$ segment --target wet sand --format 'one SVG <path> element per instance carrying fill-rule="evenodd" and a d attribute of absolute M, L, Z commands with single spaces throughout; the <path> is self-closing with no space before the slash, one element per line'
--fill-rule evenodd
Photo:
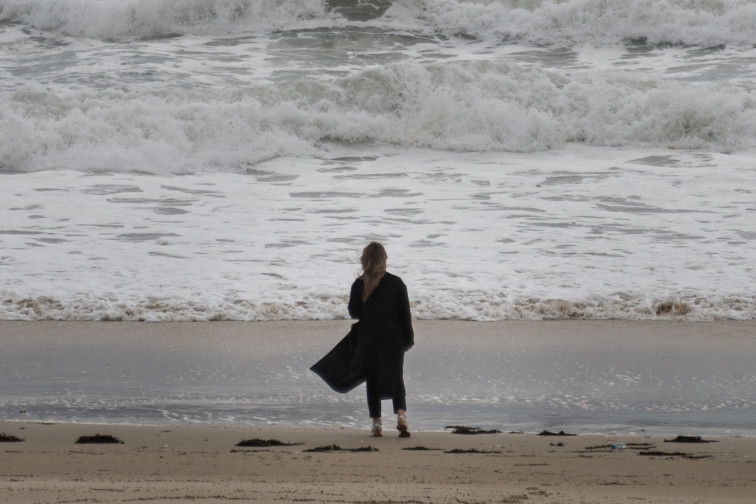
<path fill-rule="evenodd" d="M 752 356 L 756 354 L 756 321 L 699 323 L 648 321 L 538 321 L 472 322 L 415 320 L 416 345 L 406 356 L 405 371 L 411 420 L 415 429 L 436 432 L 451 424 L 470 424 L 507 431 L 518 430 L 535 433 L 543 429 L 563 429 L 582 434 L 689 434 L 713 436 L 755 435 L 756 379 Z M 27 422 L 100 423 L 142 425 L 264 425 L 360 429 L 368 426 L 363 386 L 344 396 L 331 391 L 309 368 L 348 331 L 350 320 L 329 321 L 149 323 L 125 322 L 0 322 L 0 419 Z"/>
<path fill-rule="evenodd" d="M 343 429 L 187 426 L 121 426 L 0 422 L 0 432 L 24 441 L 0 443 L 0 503 L 129 502 L 292 502 L 533 503 L 753 503 L 753 479 L 756 474 L 756 438 L 724 437 L 705 443 L 672 443 L 659 436 L 612 437 L 591 435 L 565 436 L 507 433 L 468 435 L 445 432 L 414 432 L 410 439 L 400 439 L 388 425 L 383 438 L 371 438 L 366 430 Z M 124 444 L 76 444 L 78 438 L 98 434 L 112 436 Z M 237 447 L 238 442 L 255 439 L 280 441 L 284 446 Z M 334 445 L 342 450 L 316 451 Z M 610 447 L 625 442 L 625 448 Z"/>

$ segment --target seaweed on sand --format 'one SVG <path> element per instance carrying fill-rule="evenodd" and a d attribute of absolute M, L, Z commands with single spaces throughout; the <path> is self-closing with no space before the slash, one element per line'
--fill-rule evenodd
<path fill-rule="evenodd" d="M 704 440 L 699 436 L 689 436 L 679 435 L 675 438 L 670 440 L 664 440 L 665 442 L 670 443 L 705 443 L 718 442 L 714 440 Z"/>
<path fill-rule="evenodd" d="M 82 436 L 77 439 L 76 444 L 125 444 L 119 439 L 111 435 L 105 435 L 97 434 L 93 436 Z"/>
<path fill-rule="evenodd" d="M 498 451 L 480 450 L 473 448 L 471 449 L 456 449 L 448 450 L 443 453 L 447 454 L 497 454 L 502 453 Z"/>
<path fill-rule="evenodd" d="M 377 452 L 379 449 L 368 446 L 358 448 L 348 449 L 342 448 L 337 445 L 333 444 L 334 445 L 327 445 L 305 450 L 302 452 L 313 452 L 320 453 L 335 452 L 342 451 L 355 453 L 358 452 Z"/>
<path fill-rule="evenodd" d="M 494 429 L 492 430 L 487 430 L 481 429 L 477 427 L 457 426 L 446 426 L 445 429 L 451 429 L 453 434 L 496 434 L 502 432 Z"/>
<path fill-rule="evenodd" d="M 21 442 L 24 440 L 12 435 L 7 435 L 4 433 L 0 433 L 0 442 Z"/>
<path fill-rule="evenodd" d="M 649 451 L 655 449 L 656 445 L 652 443 L 636 443 L 630 442 L 625 444 L 625 448 L 629 450 L 642 450 Z M 616 449 L 612 444 L 603 444 L 599 445 L 589 446 L 584 449 L 583 453 L 586 453 L 598 451 L 612 451 Z"/>
<path fill-rule="evenodd" d="M 643 451 L 638 454 L 641 456 L 649 456 L 672 457 L 679 457 L 693 460 L 697 459 L 701 459 L 712 458 L 712 455 L 702 455 L 688 454 L 680 452 L 649 451 Z"/>
<path fill-rule="evenodd" d="M 563 430 L 556 433 L 547 430 L 543 430 L 537 435 L 542 436 L 576 436 L 576 434 L 565 433 Z"/>
<path fill-rule="evenodd" d="M 236 444 L 235 446 L 242 447 L 263 447 L 286 446 L 292 446 L 301 445 L 305 443 L 288 443 L 273 439 L 263 440 L 265 439 L 253 438 L 255 439 L 243 440 Z"/>

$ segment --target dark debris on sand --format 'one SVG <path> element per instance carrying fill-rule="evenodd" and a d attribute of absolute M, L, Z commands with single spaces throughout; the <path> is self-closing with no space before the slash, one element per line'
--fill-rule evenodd
<path fill-rule="evenodd" d="M 402 450 L 415 451 L 439 451 L 442 449 L 438 448 L 430 448 L 422 446 L 417 446 L 413 447 L 408 447 L 402 448 Z"/>
<path fill-rule="evenodd" d="M 480 450 L 474 448 L 472 449 L 455 449 L 444 451 L 445 454 L 498 454 L 502 453 L 498 451 Z"/>
<path fill-rule="evenodd" d="M 368 501 L 356 501 L 352 504 L 425 504 L 426 501 L 411 500 L 397 501 L 390 500 L 386 501 L 381 501 L 372 500 Z M 461 502 L 463 501 L 458 501 Z"/>
<path fill-rule="evenodd" d="M 537 435 L 542 436 L 576 436 L 576 434 L 565 433 L 563 430 L 556 433 L 547 430 L 543 430 Z"/>
<path fill-rule="evenodd" d="M 679 435 L 675 438 L 670 440 L 664 440 L 664 442 L 671 443 L 707 443 L 718 442 L 714 440 L 704 440 L 699 436 L 687 436 Z"/>
<path fill-rule="evenodd" d="M 502 431 L 496 430 L 487 430 L 481 429 L 477 427 L 457 426 L 446 426 L 445 429 L 450 430 L 451 429 L 453 434 L 473 434 L 471 435 L 480 434 L 497 434 Z"/>
<path fill-rule="evenodd" d="M 303 443 L 286 443 L 275 439 L 263 440 L 265 439 L 253 438 L 255 439 L 243 440 L 236 444 L 235 446 L 240 447 L 264 447 L 287 446 L 295 446 L 305 444 Z"/>
<path fill-rule="evenodd" d="M 655 449 L 656 445 L 652 443 L 631 443 L 633 442 L 624 444 L 625 449 L 632 450 L 643 450 L 647 451 Z M 612 444 L 603 444 L 601 445 L 589 446 L 585 448 L 584 453 L 599 451 L 616 451 L 617 447 Z"/>
<path fill-rule="evenodd" d="M 377 452 L 379 449 L 368 446 L 358 448 L 348 449 L 342 448 L 337 445 L 333 444 L 334 445 L 327 445 L 305 450 L 302 452 L 320 453 L 337 452 L 342 451 L 355 453 L 360 452 Z"/>
<path fill-rule="evenodd" d="M 7 435 L 4 433 L 0 433 L 0 442 L 21 442 L 24 440 L 12 435 Z"/>
<path fill-rule="evenodd" d="M 97 434 L 93 436 L 82 436 L 77 439 L 76 444 L 125 444 L 119 439 L 111 435 L 103 435 Z"/>
<path fill-rule="evenodd" d="M 700 459 L 712 458 L 712 455 L 702 455 L 688 454 L 680 452 L 649 451 L 643 451 L 639 453 L 640 456 L 669 457 L 679 457 L 693 460 Z"/>

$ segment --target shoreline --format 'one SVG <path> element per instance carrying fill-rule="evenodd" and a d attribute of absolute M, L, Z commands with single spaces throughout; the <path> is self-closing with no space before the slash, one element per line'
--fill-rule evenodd
<path fill-rule="evenodd" d="M 365 421 L 363 427 L 310 425 L 276 424 L 271 425 L 259 424 L 189 423 L 136 423 L 114 422 L 89 422 L 44 420 L 0 419 L 0 434 L 26 430 L 31 426 L 61 426 L 67 429 L 106 432 L 126 430 L 155 429 L 162 429 L 166 431 L 189 429 L 256 431 L 315 433 L 321 431 L 365 434 L 369 434 L 371 422 Z M 503 431 L 484 424 L 472 422 L 468 425 L 448 425 L 435 429 L 424 429 L 418 432 L 431 436 L 453 434 L 467 437 L 465 432 L 455 432 L 456 429 L 473 431 L 468 435 L 477 436 L 492 434 L 503 436 L 528 436 L 552 438 L 556 440 L 575 438 L 602 438 L 614 440 L 647 438 L 648 439 L 699 438 L 712 442 L 731 439 L 756 440 L 756 434 L 726 433 L 711 433 L 707 431 L 697 431 L 693 434 L 688 434 L 685 429 L 670 429 L 668 433 L 653 430 L 639 429 L 635 431 L 605 433 L 601 432 L 575 431 L 568 429 L 555 429 L 545 428 L 538 431 L 523 431 L 519 430 Z M 384 415 L 384 433 L 389 432 L 388 437 L 392 437 L 394 433 L 393 427 L 394 415 Z M 8 445 L 14 441 L 0 441 L 0 448 Z"/>
<path fill-rule="evenodd" d="M 24 442 L 0 443 L 0 500 L 13 503 L 114 502 L 177 500 L 205 503 L 232 500 L 247 502 L 402 502 L 437 503 L 482 502 L 531 503 L 617 503 L 635 500 L 658 503 L 686 502 L 743 503 L 752 501 L 752 478 L 756 460 L 756 438 L 724 437 L 701 443 L 671 443 L 661 436 L 545 436 L 505 433 L 470 435 L 420 431 L 403 440 L 386 425 L 384 438 L 370 438 L 368 430 L 305 428 L 192 426 L 160 426 L 146 427 L 75 424 L 42 424 L 30 422 L 0 422 L 0 432 L 24 438 Z M 124 444 L 75 444 L 79 436 L 112 435 Z M 279 446 L 237 447 L 237 442 L 255 439 L 281 442 Z M 623 442 L 624 448 L 610 448 Z"/>

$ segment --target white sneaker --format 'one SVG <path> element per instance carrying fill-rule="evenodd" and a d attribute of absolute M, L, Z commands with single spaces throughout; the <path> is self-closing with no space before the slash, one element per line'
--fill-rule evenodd
<path fill-rule="evenodd" d="M 399 437 L 406 438 L 410 437 L 410 433 L 408 429 L 408 423 L 405 415 L 398 415 L 397 428 L 400 432 Z"/>
<path fill-rule="evenodd" d="M 371 431 L 371 436 L 374 437 L 382 437 L 382 425 L 379 423 L 373 423 L 373 425 Z"/>

